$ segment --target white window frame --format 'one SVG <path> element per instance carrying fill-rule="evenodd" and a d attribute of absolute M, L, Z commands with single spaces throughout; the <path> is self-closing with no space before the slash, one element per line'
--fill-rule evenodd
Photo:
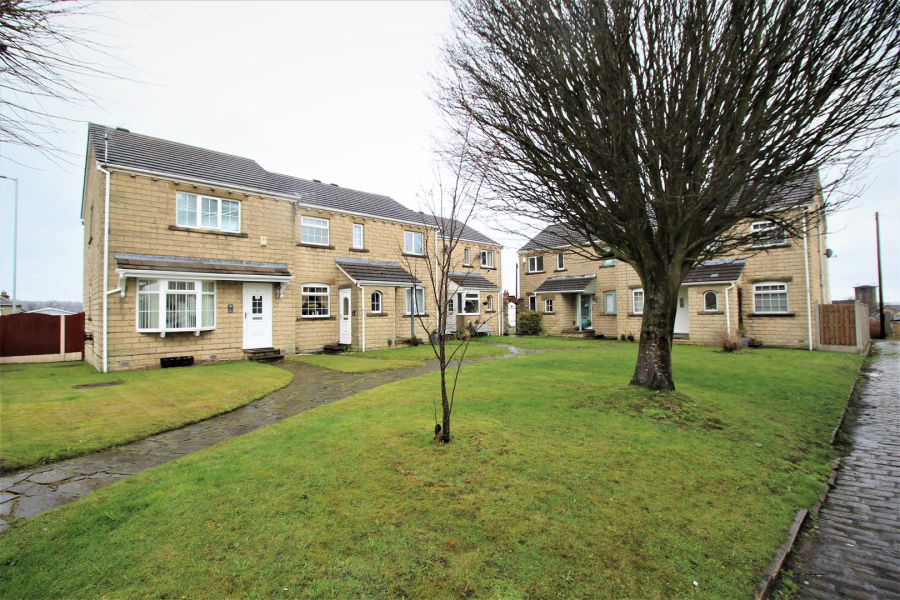
<path fill-rule="evenodd" d="M 415 286 L 416 298 L 415 304 L 416 304 L 417 315 L 426 315 L 425 306 L 425 299 L 424 288 L 419 286 Z M 406 288 L 405 295 L 406 312 L 404 313 L 408 316 L 412 316 L 412 306 L 413 302 L 411 293 L 413 288 Z M 418 297 L 421 291 L 421 306 Z"/>
<path fill-rule="evenodd" d="M 404 245 L 405 253 L 407 254 L 419 256 L 424 256 L 424 235 L 422 232 L 408 231 L 404 231 Z M 416 252 L 416 240 L 419 240 L 419 250 Z"/>
<path fill-rule="evenodd" d="M 528 296 L 529 300 L 528 310 L 536 313 L 537 307 L 537 299 L 536 294 L 532 294 Z"/>
<path fill-rule="evenodd" d="M 371 313 L 376 314 L 382 313 L 383 307 L 383 294 L 379 291 L 374 291 L 370 297 L 370 309 Z"/>
<path fill-rule="evenodd" d="M 718 312 L 718 293 L 713 290 L 708 290 L 703 292 L 703 308 L 704 312 Z M 713 294 L 715 300 L 715 304 L 714 308 L 709 308 L 707 301 L 707 295 Z"/>
<path fill-rule="evenodd" d="M 143 277 L 136 280 L 135 319 L 136 332 L 141 333 L 197 332 L 215 330 L 217 325 L 217 286 L 215 281 L 205 280 L 177 279 L 170 278 L 166 279 Z M 194 313 L 195 325 L 191 327 L 166 327 L 166 316 L 167 298 L 169 296 L 181 295 L 194 296 Z M 140 307 L 141 296 L 145 297 L 153 294 L 157 299 L 157 327 L 140 327 L 140 321 L 141 312 Z M 207 296 L 213 296 L 213 321 L 211 325 L 203 325 L 203 298 Z M 194 284 L 194 290 L 169 290 L 169 282 L 185 282 Z M 140 291 L 140 285 L 142 281 L 157 282 L 157 289 L 152 291 Z M 204 291 L 204 283 L 213 285 L 212 291 Z"/>
<path fill-rule="evenodd" d="M 306 283 L 301 286 L 301 318 L 306 319 L 317 319 L 330 318 L 330 302 L 331 294 L 330 285 L 322 283 Z M 324 297 L 326 301 L 325 304 L 325 314 L 303 314 L 305 309 L 304 306 L 306 296 L 319 298 Z M 307 290 L 313 288 L 325 288 L 325 292 L 309 292 Z"/>
<path fill-rule="evenodd" d="M 545 301 L 544 308 L 544 312 L 547 313 L 553 313 L 553 299 L 551 298 L 546 298 Z"/>
<path fill-rule="evenodd" d="M 480 258 L 482 267 L 493 268 L 494 266 L 494 252 L 490 250 L 480 250 Z"/>
<path fill-rule="evenodd" d="M 543 255 L 534 256 L 528 257 L 528 273 L 536 273 L 544 271 L 543 264 Z M 536 267 L 539 259 L 541 268 L 539 269 Z M 534 264 L 531 262 L 534 261 Z"/>
<path fill-rule="evenodd" d="M 221 231 L 231 233 L 240 233 L 242 220 L 242 202 L 237 200 L 217 197 L 189 192 L 176 191 L 176 226 L 214 231 Z M 230 203 L 237 206 L 237 229 L 226 229 L 222 227 L 222 209 L 225 202 Z M 215 213 L 216 217 L 215 225 L 204 225 L 202 208 L 204 200 L 214 201 L 216 205 Z M 186 199 L 188 203 L 193 203 L 194 224 L 180 221 L 181 212 L 179 209 L 179 203 L 182 199 Z"/>
<path fill-rule="evenodd" d="M 604 314 L 611 315 L 617 314 L 617 292 L 614 290 L 610 291 L 605 291 L 603 294 L 604 302 L 603 306 L 604 308 Z M 613 309 L 611 312 L 606 309 L 608 308 L 607 301 L 607 297 L 612 297 L 613 301 Z"/>
<path fill-rule="evenodd" d="M 754 309 L 754 314 L 786 314 L 790 313 L 789 295 L 787 282 L 762 282 L 754 284 L 753 291 L 754 301 L 753 305 Z M 784 300 L 785 310 L 770 310 L 764 311 L 758 310 L 758 303 L 762 296 L 777 295 L 784 294 Z M 772 287 L 780 287 L 780 290 L 770 289 L 759 289 L 762 288 L 769 288 Z"/>
<path fill-rule="evenodd" d="M 764 248 L 784 246 L 787 242 L 784 228 L 775 223 L 768 221 L 751 222 L 751 235 L 761 237 L 752 243 L 752 248 Z"/>
<path fill-rule="evenodd" d="M 486 312 L 494 312 L 494 303 L 493 296 L 489 294 L 486 298 Z"/>
<path fill-rule="evenodd" d="M 473 316 L 480 315 L 480 305 L 481 300 L 479 291 L 466 291 L 457 293 L 459 309 L 459 315 L 468 316 Z M 466 303 L 474 300 L 476 308 L 476 312 L 466 312 Z"/>
<path fill-rule="evenodd" d="M 310 245 L 326 247 L 330 245 L 330 220 L 319 217 L 307 216 L 301 216 L 301 243 Z M 305 235 L 307 229 L 311 231 L 325 231 L 325 242 L 311 241 L 308 239 L 304 239 Z"/>
<path fill-rule="evenodd" d="M 565 254 L 563 253 L 557 253 L 557 269 L 555 270 L 564 270 L 565 268 Z"/>
<path fill-rule="evenodd" d="M 364 224 L 354 223 L 352 226 L 352 248 L 357 249 L 364 249 Z M 358 243 L 357 240 L 357 231 L 358 233 Z"/>
<path fill-rule="evenodd" d="M 606 258 L 608 259 L 603 259 L 601 262 L 601 266 L 606 267 L 610 267 L 615 266 L 616 259 L 614 258 Z M 610 247 L 607 246 L 602 249 L 606 252 L 610 251 Z"/>
<path fill-rule="evenodd" d="M 467 267 L 471 266 L 471 250 L 469 247 L 465 247 L 464 250 L 464 260 L 463 265 Z"/>
<path fill-rule="evenodd" d="M 632 291 L 632 306 L 634 315 L 642 315 L 645 301 L 645 296 L 643 288 L 637 288 Z M 638 303 L 638 295 L 640 295 L 640 310 L 637 309 Z"/>

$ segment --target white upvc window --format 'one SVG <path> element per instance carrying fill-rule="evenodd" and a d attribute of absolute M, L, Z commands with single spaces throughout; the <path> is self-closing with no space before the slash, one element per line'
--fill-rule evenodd
<path fill-rule="evenodd" d="M 557 256 L 557 270 L 564 270 L 565 268 L 565 254 L 563 253 L 558 253 Z"/>
<path fill-rule="evenodd" d="M 769 314 L 783 314 L 789 312 L 787 283 L 769 282 L 754 285 L 754 310 L 756 313 Z"/>
<path fill-rule="evenodd" d="M 176 192 L 176 226 L 236 232 L 240 232 L 241 203 L 238 201 L 184 192 Z"/>
<path fill-rule="evenodd" d="M 355 249 L 364 249 L 364 226 L 361 224 L 353 224 L 352 231 L 352 239 L 353 237 L 352 246 Z"/>
<path fill-rule="evenodd" d="M 329 220 L 320 218 L 303 216 L 301 219 L 301 243 L 324 246 L 329 246 L 329 238 L 330 224 Z"/>
<path fill-rule="evenodd" d="M 138 332 L 169 332 L 211 330 L 216 328 L 216 283 L 212 281 L 137 279 L 137 296 L 136 326 Z"/>
<path fill-rule="evenodd" d="M 705 291 L 703 296 L 704 302 L 704 310 L 707 312 L 718 312 L 718 294 L 714 291 Z"/>
<path fill-rule="evenodd" d="M 606 259 L 601 260 L 601 266 L 606 267 L 610 267 L 615 266 L 615 258 L 610 258 Z M 603 248 L 604 252 L 609 252 L 610 250 L 610 246 L 609 248 L 608 246 Z"/>
<path fill-rule="evenodd" d="M 416 311 L 415 314 L 421 315 L 425 315 L 425 304 L 424 289 L 421 287 L 415 287 L 415 307 Z M 413 298 L 412 289 L 408 288 L 406 290 L 406 315 L 413 315 Z"/>
<path fill-rule="evenodd" d="M 529 304 L 528 306 L 530 311 L 536 311 L 537 309 L 537 302 L 536 295 L 530 295 L 528 300 Z"/>
<path fill-rule="evenodd" d="M 616 291 L 608 291 L 604 293 L 604 314 L 613 315 L 617 314 L 617 304 Z"/>
<path fill-rule="evenodd" d="M 471 251 L 469 247 L 464 248 L 464 266 L 471 266 Z"/>
<path fill-rule="evenodd" d="M 476 291 L 474 292 L 462 292 L 458 293 L 458 302 L 461 315 L 480 315 L 480 293 Z"/>
<path fill-rule="evenodd" d="M 754 239 L 752 246 L 754 248 L 764 248 L 784 245 L 786 242 L 786 237 L 785 230 L 780 226 L 775 223 L 767 221 L 755 222 L 751 224 L 751 234 Z"/>
<path fill-rule="evenodd" d="M 494 251 L 482 250 L 480 253 L 480 259 L 483 267 L 494 268 Z"/>
<path fill-rule="evenodd" d="M 489 295 L 486 298 L 486 312 L 493 312 L 494 310 L 494 303 L 493 296 Z"/>
<path fill-rule="evenodd" d="M 544 311 L 547 313 L 552 313 L 553 311 L 553 299 L 549 298 L 548 297 L 545 301 Z"/>
<path fill-rule="evenodd" d="M 405 254 L 424 255 L 424 235 L 420 232 L 406 231 L 404 236 L 405 244 Z"/>
<path fill-rule="evenodd" d="M 376 291 L 371 294 L 371 313 L 382 313 L 382 301 L 383 299 L 381 291 Z"/>
<path fill-rule="evenodd" d="M 543 256 L 541 255 L 539 256 L 533 256 L 528 258 L 528 273 L 540 272 L 544 270 L 543 261 Z"/>
<path fill-rule="evenodd" d="M 633 314 L 638 315 L 643 314 L 644 300 L 644 290 L 639 288 L 638 289 L 634 289 L 632 293 L 633 297 Z"/>
<path fill-rule="evenodd" d="M 313 283 L 301 285 L 301 318 L 321 318 L 330 316 L 330 286 L 326 284 Z"/>

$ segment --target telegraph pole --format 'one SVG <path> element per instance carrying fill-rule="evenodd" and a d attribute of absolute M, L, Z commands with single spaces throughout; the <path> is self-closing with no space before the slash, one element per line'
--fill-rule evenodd
<path fill-rule="evenodd" d="M 14 197 L 13 233 L 13 270 L 12 293 L 12 314 L 17 313 L 17 292 L 16 288 L 17 278 L 17 223 L 18 201 L 18 178 L 14 178 L 0 175 L 0 178 L 13 181 L 15 186 Z"/>
<path fill-rule="evenodd" d="M 883 296 L 882 269 L 881 260 L 880 230 L 879 217 L 879 213 L 875 212 L 876 234 L 877 256 L 878 282 L 879 304 L 880 332 L 880 339 L 885 339 L 886 335 L 885 318 Z"/>

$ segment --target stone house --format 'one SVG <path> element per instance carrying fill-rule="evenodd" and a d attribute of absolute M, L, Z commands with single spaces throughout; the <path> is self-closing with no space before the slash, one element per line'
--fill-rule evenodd
<path fill-rule="evenodd" d="M 100 371 L 160 366 L 160 359 L 189 356 L 200 362 L 320 351 L 333 343 L 361 351 L 392 346 L 429 333 L 410 313 L 423 313 L 428 330 L 435 327 L 427 266 L 427 249 L 437 247 L 434 222 L 388 197 L 266 171 L 253 160 L 90 123 L 89 127 L 81 215 L 84 226 L 84 308 L 86 315 L 86 359 Z M 454 290 L 478 301 L 478 311 L 499 305 L 501 245 L 466 225 L 460 236 L 459 250 L 477 258 L 458 274 L 472 278 L 455 285 Z M 494 319 L 485 333 L 501 333 L 500 319 Z"/>
<path fill-rule="evenodd" d="M 674 339 L 698 343 L 714 343 L 721 333 L 740 332 L 769 346 L 813 349 L 816 337 L 816 303 L 829 303 L 825 222 L 818 219 L 797 239 L 768 222 L 753 222 L 740 225 L 759 232 L 758 240 L 743 251 L 697 265 L 685 278 L 680 291 L 674 328 Z M 595 255 L 587 244 L 576 254 L 559 226 L 548 226 L 519 250 L 521 309 L 541 312 L 545 333 L 556 334 L 619 336 L 640 333 L 643 304 L 642 284 L 635 270 L 621 260 L 585 258 L 584 253 Z M 807 208 L 812 211 L 822 206 L 821 186 L 817 175 L 810 175 L 791 193 L 803 193 L 812 198 Z"/>

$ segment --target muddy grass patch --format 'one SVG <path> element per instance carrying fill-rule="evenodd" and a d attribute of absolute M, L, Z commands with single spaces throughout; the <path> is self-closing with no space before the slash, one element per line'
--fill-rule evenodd
<path fill-rule="evenodd" d="M 707 430 L 724 429 L 724 422 L 718 418 L 707 413 L 687 394 L 676 392 L 667 394 L 631 387 L 608 387 L 610 388 L 585 390 L 585 394 L 581 400 L 571 405 L 572 409 L 616 410 L 656 421 L 681 427 L 701 428 Z"/>

